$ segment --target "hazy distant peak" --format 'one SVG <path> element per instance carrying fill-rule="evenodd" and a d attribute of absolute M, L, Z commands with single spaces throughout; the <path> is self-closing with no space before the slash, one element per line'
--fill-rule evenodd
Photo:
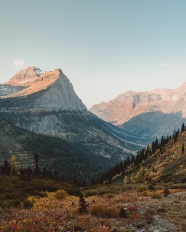
<path fill-rule="evenodd" d="M 124 123 L 131 119 L 131 118 L 143 113 L 159 111 L 165 113 L 172 113 L 181 112 L 184 118 L 186 115 L 186 97 L 185 99 L 186 91 L 186 82 L 180 86 L 176 89 L 171 89 L 165 88 L 146 91 L 137 92 L 133 91 L 128 91 L 119 95 L 114 99 L 104 104 L 102 103 L 95 105 L 91 107 L 90 111 L 95 114 L 99 117 L 106 121 L 114 123 L 115 125 L 119 125 Z"/>
<path fill-rule="evenodd" d="M 186 92 L 186 82 L 184 82 L 184 83 L 180 85 L 177 89 L 177 90 L 183 92 L 181 91 Z"/>

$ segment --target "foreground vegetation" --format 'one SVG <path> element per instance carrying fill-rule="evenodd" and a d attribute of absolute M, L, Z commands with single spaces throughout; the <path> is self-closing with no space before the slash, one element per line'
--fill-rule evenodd
<path fill-rule="evenodd" d="M 69 195 L 74 195 L 78 196 L 80 193 L 79 189 L 76 186 L 66 182 L 61 182 L 49 179 L 43 179 L 35 177 L 31 179 L 33 180 L 28 181 L 24 181 L 20 180 L 19 176 L 12 176 L 0 175 L 0 207 L 4 208 L 9 207 L 19 207 L 22 205 L 29 203 L 26 201 L 29 196 L 42 197 L 43 197 L 47 196 L 47 192 L 54 192 L 61 189 L 65 190 Z"/>
<path fill-rule="evenodd" d="M 29 232 L 30 231 L 73 231 L 114 232 L 128 231 L 129 232 L 142 230 L 151 231 L 157 230 L 162 231 L 185 231 L 186 227 L 186 185 L 177 185 L 165 184 L 169 189 L 169 195 L 165 197 L 163 192 L 165 185 L 154 186 L 153 190 L 146 184 L 125 184 L 119 180 L 116 181 L 111 184 L 96 185 L 89 187 L 81 188 L 81 193 L 78 188 L 69 183 L 59 182 L 53 180 L 33 178 L 30 182 L 26 181 L 22 181 L 17 177 L 0 175 L 1 182 L 0 231 L 6 232 L 11 231 Z"/>

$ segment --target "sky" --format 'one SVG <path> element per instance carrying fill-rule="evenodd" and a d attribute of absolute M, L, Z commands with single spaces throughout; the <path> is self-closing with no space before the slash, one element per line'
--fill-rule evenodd
<path fill-rule="evenodd" d="M 122 93 L 129 90 L 138 91 L 152 90 L 158 88 L 176 88 L 186 81 L 186 0 L 31 0 L 0 0 L 0 83 L 6 82 L 15 74 L 22 69 L 28 66 L 36 66 L 43 70 L 48 71 L 60 68 L 73 84 L 74 90 L 88 108 L 103 101 L 107 102 Z"/>

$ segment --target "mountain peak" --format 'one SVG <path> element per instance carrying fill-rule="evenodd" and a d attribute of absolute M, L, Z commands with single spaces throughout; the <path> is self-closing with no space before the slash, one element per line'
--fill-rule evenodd
<path fill-rule="evenodd" d="M 182 92 L 186 92 L 186 82 L 184 82 L 184 83 L 180 85 L 177 89 L 177 90 Z"/>
<path fill-rule="evenodd" d="M 55 82 L 59 77 L 61 72 L 63 72 L 59 69 L 55 69 L 54 71 L 44 71 L 36 67 L 32 66 L 25 68 L 11 78 L 8 82 L 4 83 L 13 86 L 20 86 L 25 87 L 22 91 L 5 96 L 7 97 L 11 97 L 24 96 L 32 94 L 39 91 L 47 88 Z"/>
<path fill-rule="evenodd" d="M 73 89 L 73 87 L 68 78 L 65 76 L 60 68 L 58 68 L 53 71 L 44 71 L 36 67 L 32 66 L 22 70 L 11 78 L 8 82 L 6 82 L 0 90 L 0 97 L 8 99 L 24 97 L 31 96 L 29 97 L 35 99 L 37 93 L 37 100 L 35 100 L 35 107 L 50 110 L 70 109 L 81 110 L 86 110 L 86 107 L 78 97 Z M 6 89 L 6 93 L 4 93 L 4 89 Z"/>
<path fill-rule="evenodd" d="M 172 113 L 181 112 L 183 117 L 186 117 L 186 102 L 185 98 L 186 92 L 186 82 L 180 86 L 176 89 L 171 89 L 165 88 L 146 91 L 140 92 L 128 91 L 119 95 L 114 99 L 103 105 L 102 103 L 96 105 L 91 107 L 90 111 L 95 114 L 99 117 L 106 121 L 111 122 L 116 125 L 120 125 L 128 121 L 132 118 L 142 113 L 159 111 L 167 114 Z"/>
<path fill-rule="evenodd" d="M 10 80 L 5 83 L 6 84 L 8 84 L 14 86 L 25 86 L 25 87 L 30 85 L 30 83 L 31 83 L 37 79 L 38 77 L 37 73 L 35 71 L 36 68 L 33 66 L 28 66 L 27 68 L 22 70 L 13 76 Z"/>
<path fill-rule="evenodd" d="M 55 82 L 56 78 L 56 77 L 60 77 L 58 76 L 63 73 L 61 69 L 56 69 L 53 71 L 45 71 L 40 69 L 40 68 L 32 66 L 28 66 L 27 68 L 22 70 L 16 74 L 8 81 L 4 84 L 8 84 L 14 86 L 19 86 L 28 87 L 32 85 L 37 82 L 45 82 L 54 79 Z"/>

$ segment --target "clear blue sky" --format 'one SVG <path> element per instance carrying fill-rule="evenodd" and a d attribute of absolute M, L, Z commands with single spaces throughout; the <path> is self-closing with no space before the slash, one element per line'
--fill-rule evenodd
<path fill-rule="evenodd" d="M 77 94 L 81 98 L 88 108 L 94 104 L 104 101 L 108 101 L 114 98 L 121 93 L 130 90 L 140 91 L 158 88 L 176 88 L 186 80 L 186 0 L 16 0 L 0 0 L 0 83 L 5 82 L 21 69 L 28 66 L 35 66 L 47 71 L 57 68 L 61 68 L 65 74 L 71 81 Z"/>

